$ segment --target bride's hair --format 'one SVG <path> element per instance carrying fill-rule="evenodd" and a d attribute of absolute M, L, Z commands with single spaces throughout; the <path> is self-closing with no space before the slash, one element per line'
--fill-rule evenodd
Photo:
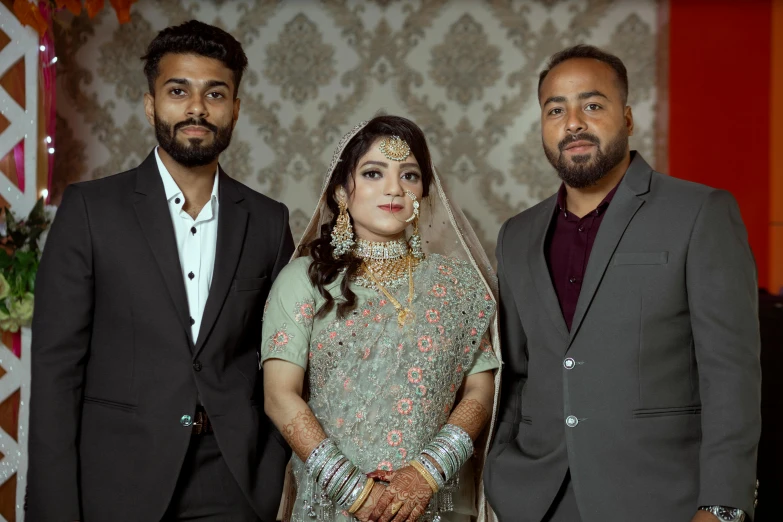
<path fill-rule="evenodd" d="M 336 279 L 344 269 L 346 274 L 341 283 L 341 298 L 337 305 L 337 316 L 342 319 L 356 307 L 356 296 L 349 287 L 349 281 L 361 265 L 361 260 L 349 252 L 337 259 L 333 257 L 333 248 L 331 244 L 331 233 L 336 222 L 339 210 L 335 197 L 336 190 L 341 186 L 348 193 L 350 180 L 360 158 L 368 152 L 372 144 L 380 137 L 398 136 L 408 144 L 421 169 L 423 188 L 423 198 L 428 195 L 430 184 L 433 178 L 430 155 L 423 132 L 416 124 L 406 118 L 395 116 L 376 116 L 352 138 L 346 146 L 325 190 L 326 202 L 333 216 L 330 222 L 322 225 L 319 237 L 306 244 L 300 245 L 301 253 L 313 257 L 307 273 L 311 282 L 326 301 L 315 316 L 321 317 L 329 312 L 335 305 L 335 300 L 325 287 Z"/>

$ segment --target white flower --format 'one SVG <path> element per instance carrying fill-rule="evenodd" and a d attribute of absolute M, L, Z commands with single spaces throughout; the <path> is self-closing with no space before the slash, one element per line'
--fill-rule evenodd
<path fill-rule="evenodd" d="M 11 317 L 15 317 L 21 326 L 28 326 L 31 322 L 33 314 L 34 300 L 34 294 L 28 292 L 20 299 L 12 299 L 10 305 L 9 310 Z"/>
<path fill-rule="evenodd" d="M 48 205 L 44 206 L 44 213 L 46 220 L 50 222 L 50 223 L 54 220 L 56 213 L 58 207 L 53 205 Z"/>
<path fill-rule="evenodd" d="M 0 310 L 0 330 L 6 331 L 14 333 L 19 330 L 20 326 L 18 319 Z M 9 299 L 5 302 L 8 303 Z"/>

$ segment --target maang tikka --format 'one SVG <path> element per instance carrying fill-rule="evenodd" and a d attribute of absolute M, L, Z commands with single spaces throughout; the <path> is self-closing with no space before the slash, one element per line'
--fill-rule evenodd
<path fill-rule="evenodd" d="M 331 241 L 330 243 L 333 248 L 332 256 L 336 259 L 338 259 L 348 252 L 355 244 L 354 235 L 350 217 L 347 210 L 347 202 L 345 196 L 338 196 L 337 200 L 339 209 L 339 214 L 335 224 L 331 232 Z"/>
<path fill-rule="evenodd" d="M 408 223 L 413 222 L 414 230 L 409 240 L 409 244 L 412 255 L 418 259 L 422 259 L 424 255 L 422 248 L 418 225 L 419 225 L 420 204 L 415 194 L 406 189 L 406 193 L 413 202 L 413 214 L 405 221 Z"/>

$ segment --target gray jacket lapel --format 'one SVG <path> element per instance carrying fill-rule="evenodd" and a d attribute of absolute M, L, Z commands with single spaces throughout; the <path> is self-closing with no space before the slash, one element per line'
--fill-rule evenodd
<path fill-rule="evenodd" d="M 187 338 L 192 344 L 187 297 L 178 253 L 173 225 L 168 207 L 164 188 L 153 151 L 137 169 L 137 178 L 134 205 L 138 220 L 162 275 L 164 282 L 181 323 L 186 332 Z"/>
<path fill-rule="evenodd" d="M 557 204 L 557 195 L 553 195 L 540 206 L 538 215 L 534 217 L 534 223 L 531 229 L 530 254 L 530 264 L 531 274 L 537 291 L 541 299 L 541 304 L 551 319 L 556 329 L 564 339 L 568 339 L 568 331 L 551 278 L 545 255 L 545 243 L 547 235 Z"/>
<path fill-rule="evenodd" d="M 225 174 L 221 167 L 219 182 L 219 216 L 215 263 L 212 281 L 204 311 L 194 354 L 197 358 L 204 345 L 220 313 L 232 283 L 241 254 L 244 242 L 248 218 L 248 212 L 239 204 L 244 198 L 235 185 L 234 181 Z"/>
<path fill-rule="evenodd" d="M 636 153 L 616 193 L 609 206 L 603 219 L 590 255 L 570 332 L 569 347 L 573 342 L 607 268 L 608 264 L 632 218 L 645 201 L 640 196 L 649 192 L 652 169 L 638 153 Z"/>

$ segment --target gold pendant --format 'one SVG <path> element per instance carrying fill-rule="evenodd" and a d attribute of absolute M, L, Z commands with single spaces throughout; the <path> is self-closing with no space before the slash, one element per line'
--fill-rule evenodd
<path fill-rule="evenodd" d="M 398 326 L 403 327 L 409 317 L 411 317 L 412 319 L 413 314 L 411 310 L 407 308 L 403 309 L 398 312 Z"/>

